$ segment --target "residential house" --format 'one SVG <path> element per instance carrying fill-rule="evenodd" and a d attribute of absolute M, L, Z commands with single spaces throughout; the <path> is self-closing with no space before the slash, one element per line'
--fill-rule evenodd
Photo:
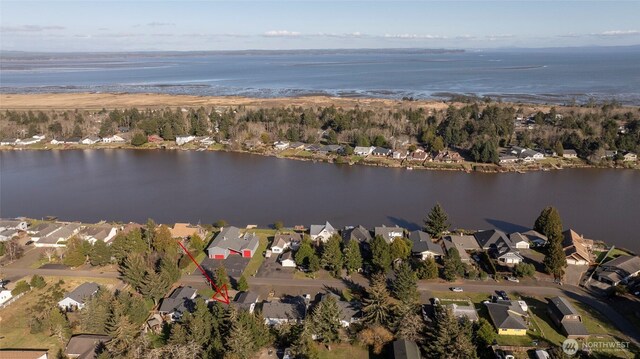
<path fill-rule="evenodd" d="M 393 359 L 422 359 L 418 345 L 413 341 L 402 339 L 393 341 Z"/>
<path fill-rule="evenodd" d="M 459 163 L 463 162 L 463 159 L 459 153 L 449 150 L 442 150 L 444 151 L 440 151 L 434 156 L 434 161 L 438 162 L 451 163 Z"/>
<path fill-rule="evenodd" d="M 579 313 L 567 299 L 563 297 L 556 297 L 548 299 L 548 310 L 550 317 L 554 324 L 562 329 L 567 338 L 572 339 L 576 339 L 587 338 L 589 335 L 583 323 L 581 315 Z"/>
<path fill-rule="evenodd" d="M 266 324 L 270 326 L 287 323 L 301 323 L 304 319 L 306 315 L 306 303 L 302 297 L 296 297 L 286 302 L 278 301 L 268 302 L 264 302 L 262 308 L 262 315 Z"/>
<path fill-rule="evenodd" d="M 15 138 L 6 138 L 0 140 L 0 145 L 5 146 L 12 146 L 16 145 L 19 140 Z"/>
<path fill-rule="evenodd" d="M 207 235 L 206 230 L 199 225 L 193 225 L 189 223 L 175 223 L 174 226 L 169 228 L 170 233 L 173 238 L 180 238 L 184 239 L 189 238 L 197 234 L 202 240 L 206 239 Z"/>
<path fill-rule="evenodd" d="M 107 335 L 89 334 L 79 334 L 70 338 L 65 350 L 65 354 L 68 358 L 87 359 L 95 359 L 98 355 L 98 354 L 106 349 L 105 344 L 112 339 Z"/>
<path fill-rule="evenodd" d="M 175 141 L 177 145 L 181 146 L 195 140 L 195 136 L 189 135 L 185 136 L 176 136 Z"/>
<path fill-rule="evenodd" d="M 495 229 L 480 231 L 473 234 L 477 242 L 481 249 L 486 250 L 490 250 L 500 239 L 510 244 L 510 242 L 505 232 Z"/>
<path fill-rule="evenodd" d="M 17 219 L 15 220 L 7 219 L 3 219 L 1 220 L 0 221 L 0 231 L 2 230 L 13 229 L 20 231 L 27 231 L 28 225 L 29 224 L 25 221 Z"/>
<path fill-rule="evenodd" d="M 630 256 L 622 255 L 599 266 L 596 271 L 596 275 L 599 280 L 615 286 L 621 283 L 626 283 L 630 278 L 638 276 L 640 273 L 640 257 L 636 256 Z"/>
<path fill-rule="evenodd" d="M 563 150 L 563 158 L 571 159 L 575 159 L 579 157 L 578 156 L 576 150 L 570 149 L 565 149 L 567 150 Z"/>
<path fill-rule="evenodd" d="M 97 143 L 100 142 L 100 138 L 96 136 L 90 136 L 83 138 L 80 142 L 81 144 L 86 145 L 92 145 Z"/>
<path fill-rule="evenodd" d="M 390 149 L 385 148 L 381 147 L 375 147 L 371 154 L 375 157 L 389 157 L 392 153 L 393 151 Z"/>
<path fill-rule="evenodd" d="M 530 230 L 520 234 L 524 235 L 527 239 L 528 239 L 530 248 L 531 247 L 538 247 L 546 245 L 548 238 L 544 235 L 534 230 Z"/>
<path fill-rule="evenodd" d="M 453 315 L 460 320 L 466 317 L 469 321 L 476 322 L 480 319 L 479 318 L 477 311 L 474 306 L 472 302 L 465 302 L 465 304 L 453 303 L 445 306 L 450 309 Z"/>
<path fill-rule="evenodd" d="M 635 162 L 637 161 L 637 154 L 630 152 L 626 152 L 623 156 L 623 161 L 628 162 L 626 161 Z"/>
<path fill-rule="evenodd" d="M 0 290 L 0 307 L 10 300 L 13 296 L 11 292 L 12 291 L 7 289 L 4 289 Z"/>
<path fill-rule="evenodd" d="M 64 247 L 69 239 L 79 233 L 82 228 L 83 228 L 81 224 L 77 223 L 65 223 L 43 237 L 41 237 L 36 241 L 32 238 L 35 242 L 35 247 Z"/>
<path fill-rule="evenodd" d="M 19 231 L 15 229 L 6 229 L 1 231 L 0 232 L 0 242 L 8 241 L 19 236 Z"/>
<path fill-rule="evenodd" d="M 324 225 L 310 225 L 310 235 L 312 240 L 316 242 L 327 242 L 331 236 L 339 232 L 327 221 Z"/>
<path fill-rule="evenodd" d="M 0 358 L 7 359 L 49 359 L 48 352 L 49 349 L 30 349 L 25 348 L 21 349 L 0 349 Z"/>
<path fill-rule="evenodd" d="M 415 162 L 424 162 L 428 157 L 428 153 L 423 150 L 424 149 L 418 148 L 410 154 L 407 158 L 408 161 Z"/>
<path fill-rule="evenodd" d="M 255 309 L 255 307 L 259 300 L 259 296 L 256 292 L 248 291 L 238 293 L 235 299 L 232 303 L 232 305 L 241 310 L 245 310 L 252 314 Z"/>
<path fill-rule="evenodd" d="M 392 243 L 394 239 L 404 237 L 404 229 L 398 226 L 392 227 L 382 226 L 380 227 L 374 227 L 374 234 L 377 238 L 377 236 L 381 236 L 388 244 Z"/>
<path fill-rule="evenodd" d="M 311 152 L 318 152 L 323 146 L 316 144 L 308 144 L 304 146 L 304 150 Z"/>
<path fill-rule="evenodd" d="M 354 149 L 354 154 L 358 156 L 363 156 L 365 157 L 371 155 L 373 151 L 376 148 L 373 146 L 366 147 L 362 146 L 356 146 Z"/>
<path fill-rule="evenodd" d="M 294 143 L 290 143 L 289 147 L 290 149 L 299 150 L 303 150 L 305 148 L 305 144 L 301 142 L 292 142 Z"/>
<path fill-rule="evenodd" d="M 529 149 L 516 146 L 513 146 L 511 152 L 514 155 L 525 162 L 531 162 L 535 160 L 540 160 L 544 158 L 544 154 L 540 153 L 540 152 Z"/>
<path fill-rule="evenodd" d="M 588 265 L 593 264 L 595 260 L 592 252 L 593 244 L 593 240 L 587 239 L 570 229 L 563 232 L 563 241 L 562 243 L 566 258 L 567 264 L 576 265 Z"/>
<path fill-rule="evenodd" d="M 282 267 L 289 268 L 295 268 L 296 266 L 292 251 L 288 251 L 280 255 L 279 261 L 280 261 Z"/>
<path fill-rule="evenodd" d="M 159 333 L 162 331 L 164 320 L 162 316 L 158 313 L 154 313 L 147 321 L 144 330 L 145 333 L 151 332 L 155 333 Z"/>
<path fill-rule="evenodd" d="M 321 146 L 317 151 L 318 153 L 328 155 L 326 154 L 335 153 L 339 154 L 344 152 L 344 147 L 341 145 L 324 145 L 326 146 Z"/>
<path fill-rule="evenodd" d="M 164 140 L 163 138 L 158 135 L 154 134 L 152 135 L 147 136 L 147 141 L 150 143 L 154 143 L 163 142 Z"/>
<path fill-rule="evenodd" d="M 479 245 L 474 236 L 468 235 L 451 235 L 444 237 L 443 242 L 447 254 L 451 248 L 455 248 L 458 252 L 461 258 L 462 262 L 467 263 L 471 263 L 471 258 L 467 252 L 473 252 L 481 250 Z"/>
<path fill-rule="evenodd" d="M 399 159 L 401 160 L 407 158 L 408 154 L 408 151 L 404 150 L 395 150 L 397 151 L 393 151 L 391 157 L 394 159 Z"/>
<path fill-rule="evenodd" d="M 58 306 L 64 310 L 73 310 L 74 308 L 81 309 L 85 306 L 85 302 L 91 297 L 96 294 L 99 289 L 99 284 L 92 282 L 83 283 L 72 291 L 66 294 L 64 298 L 58 301 Z"/>
<path fill-rule="evenodd" d="M 192 312 L 195 308 L 195 299 L 197 296 L 197 290 L 189 286 L 186 287 L 179 287 L 175 289 L 169 297 L 162 299 L 160 306 L 158 309 L 158 313 L 166 317 L 171 321 L 179 321 L 186 312 Z"/>
<path fill-rule="evenodd" d="M 28 229 L 27 233 L 29 233 L 32 240 L 36 242 L 50 234 L 55 231 L 59 230 L 62 226 L 61 224 L 48 222 L 43 222 L 36 225 L 32 226 Z"/>
<path fill-rule="evenodd" d="M 19 139 L 16 143 L 17 146 L 26 146 L 35 144 L 40 142 L 42 140 L 38 138 L 35 136 L 31 138 Z"/>
<path fill-rule="evenodd" d="M 280 151 L 288 149 L 290 145 L 289 142 L 285 141 L 278 141 L 274 143 L 273 146 L 276 150 L 280 150 Z"/>
<path fill-rule="evenodd" d="M 116 236 L 117 232 L 117 228 L 113 226 L 106 224 L 98 224 L 96 225 L 91 225 L 79 232 L 79 237 L 90 242 L 92 244 L 98 241 L 108 242 Z"/>
<path fill-rule="evenodd" d="M 425 232 L 417 230 L 410 233 L 409 238 L 413 243 L 412 250 L 412 255 L 419 257 L 423 260 L 425 260 L 428 258 L 440 258 L 445 255 L 440 244 L 434 243 L 430 236 Z"/>
<path fill-rule="evenodd" d="M 528 249 L 530 248 L 529 239 L 528 237 L 518 232 L 514 232 L 514 233 L 509 234 L 509 239 L 513 247 L 513 248 L 520 249 Z"/>
<path fill-rule="evenodd" d="M 205 146 L 209 146 L 215 144 L 216 142 L 215 140 L 210 137 L 205 137 L 201 139 L 200 138 L 199 143 Z"/>
<path fill-rule="evenodd" d="M 321 301 L 325 300 L 330 296 L 335 297 L 336 303 L 340 310 L 340 322 L 343 327 L 348 327 L 352 324 L 360 320 L 361 314 L 360 306 L 358 302 L 350 302 L 341 300 L 339 296 L 331 292 L 322 294 Z"/>
<path fill-rule="evenodd" d="M 207 249 L 208 257 L 214 259 L 225 259 L 230 255 L 240 255 L 246 258 L 252 258 L 259 245 L 259 238 L 254 234 L 245 233 L 244 235 L 241 234 L 239 228 L 231 226 L 222 229 L 212 242 Z"/>
<path fill-rule="evenodd" d="M 606 150 L 603 156 L 601 156 L 601 159 L 612 159 L 616 156 L 617 152 L 618 151 L 612 150 Z"/>
<path fill-rule="evenodd" d="M 499 155 L 499 164 L 509 164 L 516 163 L 519 159 L 519 158 L 513 155 L 507 154 L 501 154 L 503 155 Z"/>
<path fill-rule="evenodd" d="M 527 323 L 525 319 L 528 316 L 526 311 L 523 310 L 519 303 L 512 301 L 500 301 L 495 303 L 485 303 L 491 320 L 499 335 L 507 335 L 522 336 L 526 335 L 528 327 Z"/>
<path fill-rule="evenodd" d="M 372 241 L 372 237 L 368 229 L 360 225 L 356 227 L 348 226 L 350 227 L 345 227 L 342 231 L 342 238 L 345 245 L 348 245 L 351 240 L 354 240 L 361 244 L 368 244 Z"/>
<path fill-rule="evenodd" d="M 503 238 L 499 238 L 492 246 L 489 252 L 500 263 L 504 265 L 513 265 L 521 263 L 524 259 L 519 253 L 519 252 L 513 249 L 510 241 Z"/>
<path fill-rule="evenodd" d="M 102 138 L 102 142 L 105 143 L 123 143 L 127 141 L 121 136 L 117 135 L 111 135 L 113 136 L 109 136 Z"/>
<path fill-rule="evenodd" d="M 64 140 L 64 144 L 80 144 L 80 141 L 83 139 L 79 137 L 70 137 L 65 139 Z"/>
<path fill-rule="evenodd" d="M 287 249 L 297 250 L 301 243 L 302 237 L 299 233 L 295 232 L 290 232 L 286 233 L 277 233 L 274 238 L 271 248 L 272 253 L 283 253 Z"/>

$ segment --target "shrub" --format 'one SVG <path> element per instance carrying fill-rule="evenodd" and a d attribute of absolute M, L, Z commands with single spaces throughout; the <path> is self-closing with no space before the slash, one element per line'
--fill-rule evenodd
<path fill-rule="evenodd" d="M 30 282 L 30 286 L 36 288 L 40 289 L 45 287 L 46 286 L 46 282 L 42 276 L 37 275 L 33 275 L 33 276 Z"/>
<path fill-rule="evenodd" d="M 12 295 L 15 296 L 28 291 L 32 288 L 31 287 L 26 281 L 22 280 L 18 282 L 17 282 L 16 286 L 11 292 Z"/>

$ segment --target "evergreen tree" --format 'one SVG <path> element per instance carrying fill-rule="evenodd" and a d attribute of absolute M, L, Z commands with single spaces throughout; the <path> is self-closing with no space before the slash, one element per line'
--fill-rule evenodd
<path fill-rule="evenodd" d="M 472 343 L 472 329 L 469 320 L 460 321 L 452 312 L 450 308 L 441 307 L 436 307 L 436 319 L 427 332 L 425 351 L 428 357 L 441 358 L 478 358 L 475 349 Z"/>
<path fill-rule="evenodd" d="M 216 285 L 220 288 L 224 285 L 230 286 L 229 285 L 229 277 L 226 271 L 225 267 L 221 266 L 215 269 L 215 281 Z"/>
<path fill-rule="evenodd" d="M 197 234 L 195 234 L 190 237 L 189 242 L 191 248 L 194 252 L 198 253 L 203 251 L 206 245 L 205 241 Z"/>
<path fill-rule="evenodd" d="M 92 266 L 103 266 L 109 264 L 111 260 L 111 250 L 109 246 L 103 241 L 98 240 L 92 245 L 89 255 L 89 259 Z"/>
<path fill-rule="evenodd" d="M 167 257 L 170 259 L 178 261 L 177 260 L 179 252 L 178 250 L 179 246 L 175 242 L 168 227 L 164 225 L 160 225 L 157 229 L 152 239 L 152 247 L 158 252 L 163 254 L 163 257 Z"/>
<path fill-rule="evenodd" d="M 145 277 L 139 292 L 145 296 L 145 297 L 153 299 L 155 304 L 161 299 L 170 287 L 170 283 L 167 282 L 166 278 L 159 274 L 154 271 L 149 271 Z"/>
<path fill-rule="evenodd" d="M 464 276 L 464 265 L 461 260 L 459 253 L 456 248 L 450 248 L 447 255 L 444 259 L 444 263 L 443 274 L 445 279 L 449 281 L 453 281 L 458 277 Z"/>
<path fill-rule="evenodd" d="M 316 273 L 319 269 L 320 271 L 321 263 L 320 259 L 317 254 L 313 253 L 308 259 L 308 269 L 312 272 Z"/>
<path fill-rule="evenodd" d="M 194 312 L 185 316 L 185 327 L 189 329 L 190 334 L 189 337 L 203 347 L 207 345 L 212 336 L 212 330 L 214 330 L 214 322 L 213 317 L 206 304 L 202 298 L 197 298 Z"/>
<path fill-rule="evenodd" d="M 126 257 L 124 261 L 120 267 L 120 272 L 122 276 L 124 281 L 131 285 L 135 289 L 139 291 L 145 281 L 145 277 L 147 272 L 147 265 L 141 255 L 135 253 Z"/>
<path fill-rule="evenodd" d="M 389 247 L 391 260 L 393 261 L 397 259 L 403 260 L 409 257 L 411 253 L 412 242 L 409 241 L 403 238 L 395 237 Z"/>
<path fill-rule="evenodd" d="M 427 217 L 424 221 L 425 225 L 423 230 L 428 233 L 432 236 L 438 238 L 442 235 L 442 233 L 448 230 L 450 226 L 448 222 L 448 216 L 440 204 L 436 202 L 436 205 L 432 208 Z"/>
<path fill-rule="evenodd" d="M 121 313 L 119 309 L 116 309 L 113 317 L 108 326 L 108 333 L 111 339 L 107 344 L 107 348 L 112 355 L 118 357 L 127 357 L 127 354 L 134 344 L 138 332 L 137 328 L 129 319 L 129 317 Z"/>
<path fill-rule="evenodd" d="M 293 343 L 291 350 L 293 355 L 298 359 L 320 359 L 318 348 L 312 339 L 311 332 L 309 325 L 305 323 L 302 331 L 298 337 Z"/>
<path fill-rule="evenodd" d="M 322 249 L 322 254 L 321 263 L 334 277 L 339 278 L 341 273 L 343 262 L 342 252 L 340 246 L 341 240 L 338 234 L 331 236 L 327 242 L 323 244 Z"/>
<path fill-rule="evenodd" d="M 421 260 L 417 261 L 416 268 L 415 267 L 416 276 L 420 279 L 434 279 L 438 277 L 438 267 L 433 257 L 429 257 L 423 261 Z"/>
<path fill-rule="evenodd" d="M 157 229 L 156 228 L 156 223 L 152 219 L 148 219 L 146 224 L 144 228 L 144 239 L 146 243 L 149 250 L 152 248 L 152 244 L 154 241 Z"/>
<path fill-rule="evenodd" d="M 43 288 L 46 286 L 46 282 L 44 278 L 42 276 L 38 275 L 33 275 L 29 283 L 32 288 L 42 289 Z"/>
<path fill-rule="evenodd" d="M 89 299 L 81 312 L 81 317 L 80 321 L 81 327 L 84 332 L 98 334 L 107 334 L 107 325 L 111 316 L 111 305 L 110 301 L 114 299 L 109 292 L 100 289 L 97 294 Z"/>
<path fill-rule="evenodd" d="M 396 316 L 397 320 L 395 325 L 396 329 L 396 337 L 399 339 L 403 339 L 418 342 L 422 341 L 422 335 L 424 328 L 424 322 L 422 317 L 418 313 L 415 305 L 403 305 L 396 307 Z"/>
<path fill-rule="evenodd" d="M 534 229 L 548 237 L 548 241 L 547 252 L 543 262 L 547 273 L 553 275 L 555 279 L 562 279 L 567 265 L 566 258 L 563 248 L 562 222 L 558 211 L 553 207 L 545 207 L 535 222 Z"/>
<path fill-rule="evenodd" d="M 341 319 L 341 310 L 337 303 L 336 297 L 331 294 L 326 294 L 320 302 L 315 307 L 311 315 L 310 321 L 313 332 L 318 336 L 320 341 L 326 343 L 330 343 L 339 341 L 339 331 L 341 328 L 340 317 Z"/>
<path fill-rule="evenodd" d="M 356 240 L 351 240 L 344 250 L 344 265 L 347 271 L 348 276 L 353 272 L 355 272 L 362 268 L 363 261 L 359 244 Z"/>
<path fill-rule="evenodd" d="M 385 275 L 381 273 L 372 276 L 371 284 L 367 292 L 367 296 L 363 301 L 363 318 L 366 323 L 375 324 L 385 324 L 389 322 L 392 309 L 391 299 L 387 288 Z"/>
<path fill-rule="evenodd" d="M 192 339 L 188 337 L 188 333 L 183 324 L 175 322 L 171 325 L 171 329 L 168 343 L 172 345 L 185 345 Z"/>
<path fill-rule="evenodd" d="M 63 262 L 66 265 L 72 267 L 76 267 L 80 266 L 86 262 L 87 257 L 87 253 L 85 253 L 84 247 L 80 238 L 74 236 L 68 241 L 66 253 Z"/>
<path fill-rule="evenodd" d="M 49 316 L 49 331 L 50 335 L 54 337 L 63 345 L 67 342 L 71 334 L 71 327 L 67 318 L 60 310 L 57 306 L 51 308 Z"/>
<path fill-rule="evenodd" d="M 134 146 L 140 146 L 145 144 L 148 142 L 148 138 L 147 137 L 143 132 L 136 132 L 133 136 L 131 140 L 131 144 Z"/>
<path fill-rule="evenodd" d="M 496 337 L 496 333 L 494 328 L 485 318 L 480 318 L 476 325 L 475 336 L 476 340 L 476 344 L 479 350 L 480 351 L 485 350 L 488 346 L 492 345 Z"/>
<path fill-rule="evenodd" d="M 120 264 L 129 254 L 135 253 L 142 254 L 147 250 L 147 246 L 142 236 L 142 232 L 137 228 L 126 234 L 121 233 L 117 234 L 110 247 L 113 255 Z"/>
<path fill-rule="evenodd" d="M 309 239 L 304 238 L 294 257 L 295 261 L 298 266 L 302 266 L 309 267 L 309 258 L 315 254 L 314 250 Z"/>
<path fill-rule="evenodd" d="M 386 272 L 389 268 L 391 264 L 392 258 L 391 258 L 389 245 L 382 236 L 375 236 L 371 244 L 372 262 L 376 270 Z"/>
<path fill-rule="evenodd" d="M 237 286 L 237 290 L 240 291 L 246 291 L 249 289 L 249 285 L 244 275 L 241 275 L 240 279 L 238 281 Z"/>
<path fill-rule="evenodd" d="M 170 260 L 167 258 L 161 258 L 160 274 L 169 286 L 179 280 L 181 276 L 181 272 L 177 265 L 175 261 Z"/>
<path fill-rule="evenodd" d="M 231 325 L 230 331 L 226 339 L 226 349 L 225 358 L 243 359 L 247 359 L 253 356 L 255 350 L 253 338 L 247 323 L 240 318 L 236 318 Z"/>
<path fill-rule="evenodd" d="M 396 271 L 396 275 L 392 287 L 394 296 L 405 304 L 413 307 L 417 302 L 419 295 L 417 289 L 417 279 L 411 267 L 407 262 L 403 262 Z"/>

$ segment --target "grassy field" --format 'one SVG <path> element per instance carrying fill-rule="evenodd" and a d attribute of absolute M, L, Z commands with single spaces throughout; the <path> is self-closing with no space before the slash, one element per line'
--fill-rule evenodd
<path fill-rule="evenodd" d="M 258 270 L 264 261 L 265 258 L 263 254 L 266 250 L 273 237 L 275 234 L 275 230 L 265 229 L 252 229 L 251 232 L 255 232 L 260 239 L 259 245 L 257 250 L 255 254 L 251 259 L 247 265 L 243 273 L 244 276 L 247 277 L 254 275 Z"/>
<path fill-rule="evenodd" d="M 329 350 L 323 345 L 318 345 L 319 355 L 319 359 L 365 359 L 369 358 L 369 354 L 367 350 L 357 345 L 341 344 L 331 344 L 331 350 Z"/>
<path fill-rule="evenodd" d="M 92 281 L 102 285 L 111 290 L 113 290 L 118 281 L 114 279 L 106 278 L 60 277 L 45 277 L 47 284 L 46 288 L 38 289 L 33 289 L 11 304 L 7 307 L 0 310 L 0 344 L 0 348 L 27 348 L 48 349 L 51 356 L 55 354 L 59 348 L 63 348 L 67 343 L 62 343 L 45 332 L 41 333 L 31 334 L 28 325 L 30 316 L 28 310 L 34 304 L 54 286 L 59 280 L 65 281 L 60 287 L 68 292 L 83 283 Z M 29 281 L 30 277 L 22 279 Z"/>
<path fill-rule="evenodd" d="M 607 261 L 623 255 L 630 255 L 629 253 L 623 250 L 616 248 L 615 247 L 607 257 Z M 601 252 L 594 252 L 596 255 L 596 262 L 598 263 L 603 260 L 604 256 L 609 252 L 607 251 L 603 251 Z"/>
<path fill-rule="evenodd" d="M 197 268 L 196 264 L 195 264 L 192 260 L 186 268 L 182 270 L 182 274 L 190 274 L 194 272 Z M 200 252 L 194 257 L 197 262 L 197 263 L 201 263 L 205 258 L 206 256 L 205 252 Z"/>

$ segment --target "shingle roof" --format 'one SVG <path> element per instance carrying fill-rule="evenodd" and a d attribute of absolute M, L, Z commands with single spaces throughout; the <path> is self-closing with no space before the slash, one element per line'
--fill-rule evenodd
<path fill-rule="evenodd" d="M 335 228 L 327 221 L 324 225 L 311 225 L 310 228 L 310 235 L 312 236 L 316 236 L 321 232 L 326 229 L 328 231 L 333 233 L 337 232 Z"/>
<path fill-rule="evenodd" d="M 98 291 L 99 287 L 98 283 L 91 282 L 87 282 L 89 283 L 84 283 L 79 286 L 65 296 L 65 298 L 69 298 L 79 303 L 84 303 L 85 299 L 86 299 L 94 295 Z"/>
<path fill-rule="evenodd" d="M 444 238 L 447 239 L 451 242 L 455 244 L 458 249 L 471 250 L 479 250 L 481 249 L 477 241 L 474 236 L 468 235 L 449 235 Z"/>
<path fill-rule="evenodd" d="M 95 352 L 96 348 L 100 343 L 104 343 L 108 342 L 111 338 L 106 335 L 85 334 L 81 334 L 72 337 L 69 341 L 65 350 L 65 354 L 69 356 L 73 356 L 80 359 L 92 359 L 97 357 Z"/>
<path fill-rule="evenodd" d="M 33 359 L 46 358 L 48 354 L 48 349 L 0 349 L 0 358 L 5 359 Z"/>
<path fill-rule="evenodd" d="M 240 252 L 244 249 L 255 249 L 260 239 L 254 234 L 247 233 L 243 236 L 240 235 L 240 229 L 236 227 L 231 226 L 223 228 L 208 247 L 207 249 L 215 248 L 215 247 L 232 250 L 236 252 Z"/>
<path fill-rule="evenodd" d="M 349 244 L 350 240 L 355 240 L 361 243 L 368 243 L 372 241 L 372 238 L 369 230 L 364 227 L 360 225 L 356 227 L 346 228 L 342 231 L 343 236 L 343 240 L 345 244 Z"/>
<path fill-rule="evenodd" d="M 482 248 L 487 249 L 492 245 L 496 243 L 499 239 L 503 239 L 505 242 L 510 243 L 505 232 L 495 229 L 480 231 L 475 233 L 474 236 L 479 244 Z"/>
<path fill-rule="evenodd" d="M 436 254 L 440 255 L 444 255 L 442 248 L 439 244 L 433 242 L 431 238 L 428 233 L 421 231 L 417 230 L 410 233 L 409 238 L 413 243 L 412 252 L 416 253 L 420 253 L 429 251 Z"/>
<path fill-rule="evenodd" d="M 557 314 L 560 319 L 566 315 L 579 315 L 578 311 L 575 309 L 571 303 L 569 303 L 567 299 L 563 297 L 555 297 L 549 299 L 550 304 L 549 308 Z"/>
<path fill-rule="evenodd" d="M 605 263 L 600 266 L 607 270 L 616 271 L 625 276 L 635 273 L 640 271 L 640 257 L 636 256 L 620 256 L 610 261 Z"/>
<path fill-rule="evenodd" d="M 385 240 L 388 243 L 392 243 L 393 239 L 398 237 L 402 237 L 404 232 L 404 229 L 398 226 L 392 227 L 380 226 L 382 227 L 376 227 L 374 228 L 374 232 L 375 236 L 382 236 Z"/>
<path fill-rule="evenodd" d="M 188 287 L 179 287 L 175 289 L 169 297 L 163 299 L 161 304 L 159 308 L 159 312 L 170 313 L 177 311 L 184 312 L 188 310 L 192 299 L 196 294 L 197 290 L 191 287 L 187 286 Z"/>
<path fill-rule="evenodd" d="M 421 357 L 419 349 L 416 343 L 412 341 L 401 339 L 402 340 L 397 340 L 393 342 L 393 359 L 420 359 Z"/>
<path fill-rule="evenodd" d="M 487 303 L 486 305 L 491 319 L 495 326 L 500 329 L 529 329 L 523 318 L 526 313 L 523 312 L 519 305 L 511 303 L 507 304 L 499 303 Z"/>
<path fill-rule="evenodd" d="M 296 301 L 292 303 L 286 303 L 277 301 L 279 302 L 267 302 L 263 303 L 262 312 L 263 317 L 267 319 L 280 319 L 299 320 L 304 319 L 306 310 L 305 304 L 301 301 Z"/>

